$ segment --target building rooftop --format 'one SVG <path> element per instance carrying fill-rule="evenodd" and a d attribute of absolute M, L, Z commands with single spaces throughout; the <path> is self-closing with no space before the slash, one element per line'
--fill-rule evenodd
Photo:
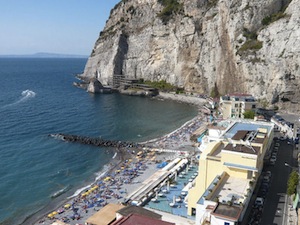
<path fill-rule="evenodd" d="M 236 221 L 238 221 L 239 218 L 243 208 L 242 206 L 232 205 L 224 204 L 220 203 L 215 207 L 214 211 L 211 214 L 217 217 L 225 218 L 229 220 Z"/>
<path fill-rule="evenodd" d="M 116 211 L 119 210 L 124 207 L 123 205 L 113 204 L 111 203 L 107 205 L 99 211 L 94 214 L 86 220 L 87 223 L 95 225 L 105 225 L 110 223 L 115 220 L 116 216 Z"/>
<path fill-rule="evenodd" d="M 140 224 L 147 225 L 175 225 L 175 223 L 172 223 L 156 219 L 151 218 L 144 216 L 135 214 L 131 214 L 131 215 L 124 217 L 112 223 L 112 225 L 142 225 Z"/>
<path fill-rule="evenodd" d="M 264 130 L 264 128 L 266 132 L 264 133 L 268 133 L 272 128 L 272 126 L 273 125 L 262 122 L 250 122 L 247 121 L 243 122 L 238 122 L 234 123 L 225 133 L 224 136 L 225 140 L 227 138 L 233 138 L 235 134 L 239 133 L 237 132 L 240 131 L 255 131 Z"/>
<path fill-rule="evenodd" d="M 251 154 L 253 154 L 257 155 L 259 153 L 260 149 L 260 147 L 254 146 L 247 146 L 243 144 L 234 144 L 230 143 L 226 145 L 224 149 L 225 150 L 237 152 Z"/>
<path fill-rule="evenodd" d="M 146 209 L 145 208 L 131 205 L 129 205 L 117 211 L 117 213 L 121 214 L 123 216 L 127 216 L 134 213 L 134 214 L 143 215 L 152 218 L 157 219 L 161 219 L 161 215 L 158 214 Z"/>
<path fill-rule="evenodd" d="M 250 102 L 254 102 L 256 101 L 254 97 L 252 95 L 248 94 L 238 93 L 233 93 L 235 94 L 230 94 L 223 96 L 221 96 L 221 99 L 224 101 L 241 101 Z"/>
<path fill-rule="evenodd" d="M 249 180 L 230 176 L 226 175 L 222 180 L 220 185 L 218 187 L 214 192 L 211 198 L 213 200 L 217 197 L 220 203 L 226 204 L 230 201 L 232 201 L 237 204 L 243 203 L 245 199 L 244 195 L 247 193 L 247 189 L 249 188 Z"/>

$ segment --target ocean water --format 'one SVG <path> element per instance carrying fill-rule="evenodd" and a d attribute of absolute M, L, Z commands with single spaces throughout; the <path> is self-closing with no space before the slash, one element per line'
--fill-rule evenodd
<path fill-rule="evenodd" d="M 0 191 L 0 224 L 22 224 L 25 219 L 34 214 L 47 211 L 69 196 L 73 195 L 77 190 L 92 182 L 108 162 L 112 159 L 113 153 L 107 153 L 105 149 L 73 143 L 67 143 L 51 138 L 48 134 L 61 132 L 117 140 L 140 141 L 148 140 L 170 132 L 195 116 L 197 111 L 194 107 L 170 101 L 161 101 L 148 98 L 125 96 L 117 94 L 93 95 L 71 85 L 75 80 L 74 75 L 83 71 L 87 59 L 0 59 Z M 56 192 L 63 189 L 68 191 L 55 199 L 50 197 Z"/>

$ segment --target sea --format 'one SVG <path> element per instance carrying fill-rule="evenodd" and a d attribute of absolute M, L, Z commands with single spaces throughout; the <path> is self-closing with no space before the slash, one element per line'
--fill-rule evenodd
<path fill-rule="evenodd" d="M 172 101 L 164 101 L 146 97 L 128 96 L 117 94 L 92 94 L 71 85 L 76 80 L 75 75 L 83 72 L 87 59 L 19 58 L 0 58 L 0 221 L 0 225 L 24 224 L 31 218 L 36 217 L 53 210 L 66 199 L 79 193 L 81 189 L 91 183 L 105 171 L 106 167 L 113 157 L 114 153 L 104 148 L 65 142 L 52 138 L 48 134 L 61 133 L 98 137 L 111 140 L 144 141 L 164 135 L 179 127 L 197 114 L 197 109 L 193 106 Z"/>

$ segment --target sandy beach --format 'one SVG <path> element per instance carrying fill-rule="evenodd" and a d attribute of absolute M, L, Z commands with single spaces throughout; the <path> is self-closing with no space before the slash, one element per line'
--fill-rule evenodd
<path fill-rule="evenodd" d="M 41 216 L 30 224 L 51 224 L 57 220 L 63 221 L 69 224 L 84 224 L 86 220 L 96 212 L 109 203 L 124 203 L 129 195 L 139 188 L 143 182 L 158 170 L 157 163 L 164 161 L 170 161 L 182 154 L 182 150 L 190 154 L 194 154 L 194 144 L 190 139 L 191 135 L 201 126 L 203 119 L 203 115 L 198 115 L 174 131 L 162 137 L 142 143 L 148 146 L 143 150 L 123 150 L 117 154 L 114 160 L 109 164 L 109 168 L 99 179 L 76 195 L 71 198 L 66 199 L 61 205 Z M 184 101 L 190 104 L 195 104 L 190 102 Z M 201 105 L 204 104 L 202 98 Z M 200 106 L 198 103 L 194 105 Z"/>

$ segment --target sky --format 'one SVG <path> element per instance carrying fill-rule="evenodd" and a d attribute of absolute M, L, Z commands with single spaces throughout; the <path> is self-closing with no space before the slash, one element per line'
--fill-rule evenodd
<path fill-rule="evenodd" d="M 0 0 L 0 55 L 15 55 L 32 54 L 40 52 L 67 54 L 90 55 L 99 34 L 103 30 L 106 21 L 109 17 L 110 11 L 120 0 Z"/>

